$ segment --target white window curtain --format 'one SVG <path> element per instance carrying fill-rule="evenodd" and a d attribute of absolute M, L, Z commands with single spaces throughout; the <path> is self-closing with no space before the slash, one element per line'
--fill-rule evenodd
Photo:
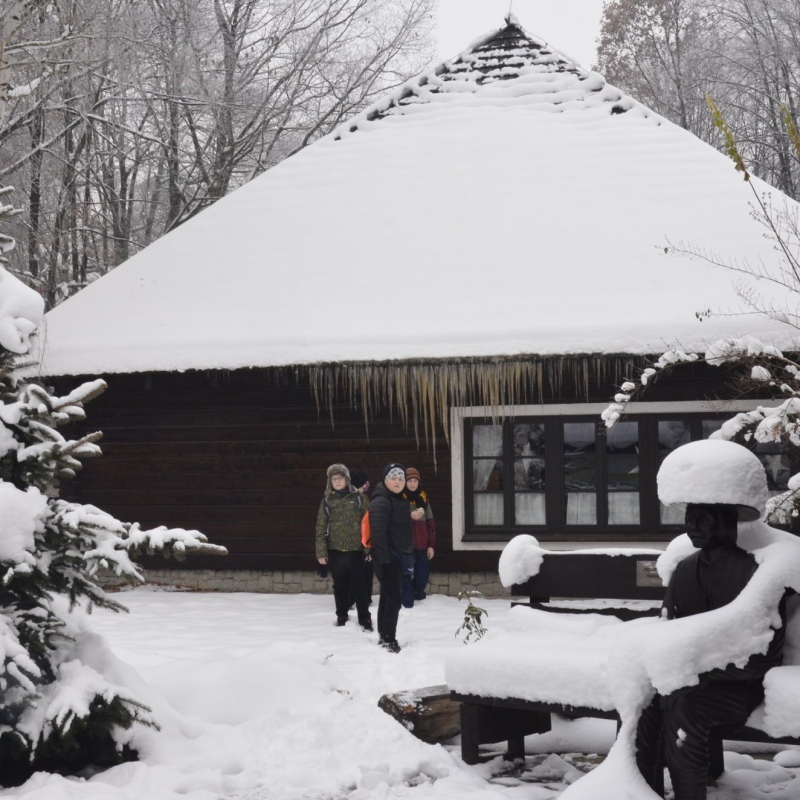
<path fill-rule="evenodd" d="M 526 493 L 515 495 L 515 524 L 522 525 L 542 525 L 546 523 L 545 506 L 545 497 L 544 493 Z"/>
<path fill-rule="evenodd" d="M 503 437 L 503 426 L 487 425 L 473 427 L 473 487 L 476 492 L 481 492 L 487 489 L 491 475 L 495 469 L 497 460 L 502 457 Z M 504 499 L 502 493 L 493 492 L 474 495 L 473 513 L 475 525 L 502 525 L 504 521 Z"/>
<path fill-rule="evenodd" d="M 503 495 L 499 493 L 488 493 L 484 494 L 479 494 L 474 496 L 474 521 L 476 525 L 502 525 L 504 522 L 504 504 Z"/>
<path fill-rule="evenodd" d="M 608 496 L 608 506 L 609 524 L 614 525 L 627 525 L 638 524 L 640 521 L 640 504 L 639 500 L 640 496 L 638 492 L 610 492 Z"/>
<path fill-rule="evenodd" d="M 567 525 L 592 525 L 597 523 L 596 498 L 596 493 L 592 492 L 567 492 L 567 508 L 566 521 Z"/>
<path fill-rule="evenodd" d="M 503 431 L 501 426 L 480 425 L 473 428 L 473 455 L 474 459 L 473 464 L 473 486 L 475 490 L 479 491 L 487 489 L 489 479 L 495 467 L 496 461 L 502 454 Z"/>

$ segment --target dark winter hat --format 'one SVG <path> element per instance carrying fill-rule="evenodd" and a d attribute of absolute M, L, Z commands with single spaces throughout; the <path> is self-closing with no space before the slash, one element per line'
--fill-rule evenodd
<path fill-rule="evenodd" d="M 327 469 L 327 477 L 330 478 L 336 475 L 340 475 L 344 477 L 349 481 L 351 477 L 348 468 L 344 464 L 338 463 L 330 465 Z"/>
<path fill-rule="evenodd" d="M 326 493 L 332 491 L 331 478 L 335 475 L 339 475 L 345 478 L 347 487 L 350 491 L 354 491 L 352 484 L 351 485 L 350 473 L 346 466 L 340 463 L 335 463 L 328 467 L 327 472 Z"/>
<path fill-rule="evenodd" d="M 357 468 L 352 470 L 350 477 L 353 486 L 359 489 L 369 483 L 367 472 L 361 468 Z"/>
<path fill-rule="evenodd" d="M 419 481 L 421 481 L 421 476 L 419 472 L 416 468 L 411 467 L 407 469 L 406 474 L 406 480 L 414 479 L 415 478 Z"/>
<path fill-rule="evenodd" d="M 396 471 L 402 474 L 403 479 L 405 480 L 406 474 L 406 469 L 402 464 L 393 462 L 385 466 L 382 471 L 382 478 L 384 481 L 389 477 L 392 472 Z"/>

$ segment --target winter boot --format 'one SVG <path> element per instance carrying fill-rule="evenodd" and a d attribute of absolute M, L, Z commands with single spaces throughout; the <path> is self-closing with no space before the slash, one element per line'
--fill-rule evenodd
<path fill-rule="evenodd" d="M 382 642 L 382 646 L 388 653 L 396 654 L 400 652 L 401 648 L 399 644 L 396 639 L 391 640 L 385 640 Z"/>
<path fill-rule="evenodd" d="M 336 626 L 338 627 L 342 627 L 343 626 L 347 623 L 348 619 L 348 615 L 343 615 L 345 616 L 337 616 Z"/>
<path fill-rule="evenodd" d="M 371 615 L 367 615 L 364 619 L 358 621 L 362 629 L 366 632 L 373 632 L 374 629 Z"/>

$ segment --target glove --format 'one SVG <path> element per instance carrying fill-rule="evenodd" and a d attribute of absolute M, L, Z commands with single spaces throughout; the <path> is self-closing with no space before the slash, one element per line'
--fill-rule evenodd
<path fill-rule="evenodd" d="M 316 573 L 319 578 L 324 579 L 328 577 L 328 564 L 319 564 Z"/>

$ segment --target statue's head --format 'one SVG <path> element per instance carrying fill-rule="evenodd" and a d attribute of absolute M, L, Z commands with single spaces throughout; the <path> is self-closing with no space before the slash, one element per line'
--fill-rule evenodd
<path fill-rule="evenodd" d="M 685 517 L 686 531 L 694 546 L 701 549 L 710 550 L 735 544 L 737 537 L 737 526 L 740 514 L 740 507 L 732 504 L 717 504 L 691 503 L 687 505 Z"/>

